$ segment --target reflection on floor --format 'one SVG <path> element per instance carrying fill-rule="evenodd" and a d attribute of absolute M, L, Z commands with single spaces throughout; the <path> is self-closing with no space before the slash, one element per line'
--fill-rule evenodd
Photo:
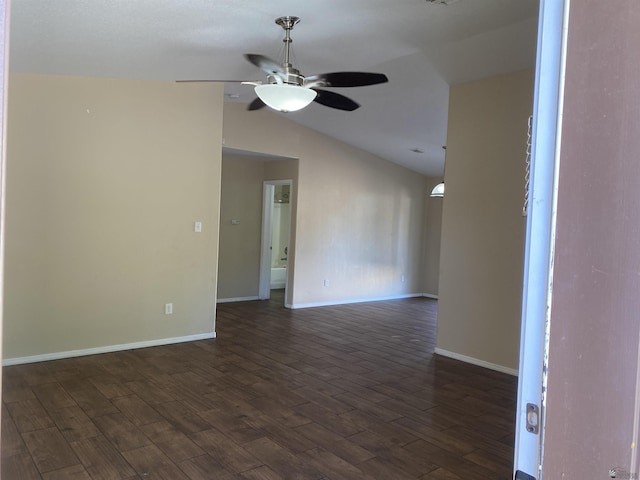
<path fill-rule="evenodd" d="M 434 355 L 437 302 L 427 299 L 411 299 L 294 310 L 283 309 L 283 291 L 273 291 L 271 301 L 218 304 L 218 339 L 4 368 L 2 431 L 2 479 L 131 479 L 152 478 L 225 480 L 229 479 L 511 479 L 516 378 Z"/>

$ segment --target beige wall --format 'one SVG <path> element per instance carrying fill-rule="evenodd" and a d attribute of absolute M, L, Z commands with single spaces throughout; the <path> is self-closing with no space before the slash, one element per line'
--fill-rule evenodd
<path fill-rule="evenodd" d="M 258 297 L 262 212 L 262 196 L 264 173 L 264 162 L 254 157 L 224 154 L 222 162 L 222 182 L 220 208 L 220 237 L 218 275 L 218 299 Z M 231 220 L 238 220 L 239 224 L 233 225 Z"/>
<path fill-rule="evenodd" d="M 451 87 L 450 102 L 443 215 L 437 346 L 439 350 L 509 369 L 517 369 L 518 361 L 525 218 L 521 216 L 524 189 L 525 151 L 527 136 L 527 121 L 532 109 L 533 72 L 526 71 Z"/>
<path fill-rule="evenodd" d="M 423 176 L 305 128 L 266 110 L 247 112 L 242 104 L 225 104 L 224 139 L 226 147 L 299 158 L 298 185 L 295 195 L 297 200 L 297 223 L 295 227 L 295 262 L 289 267 L 293 276 L 294 294 L 289 303 L 298 306 L 422 293 L 421 255 L 422 251 L 425 184 Z M 322 286 L 325 279 L 329 281 L 329 287 Z"/>
<path fill-rule="evenodd" d="M 425 213 L 424 222 L 423 266 L 423 293 L 434 298 L 438 296 L 438 292 L 440 265 L 441 233 L 443 202 L 443 198 L 437 197 L 431 198 L 429 194 L 435 186 L 444 180 L 440 178 L 426 177 Z"/>
<path fill-rule="evenodd" d="M 295 193 L 295 184 L 297 183 L 298 175 L 298 163 L 297 159 L 286 159 L 284 160 L 269 160 L 264 162 L 264 180 L 292 180 L 294 184 L 293 188 L 294 190 L 290 195 L 290 201 L 293 201 Z"/>
<path fill-rule="evenodd" d="M 205 334 L 214 331 L 218 238 L 222 116 L 222 89 L 220 85 L 42 76 L 14 74 L 10 78 L 9 105 L 5 314 L 4 335 L 5 359 Z M 164 315 L 164 303 L 174 303 L 174 315 Z M 203 233 L 193 233 L 195 220 L 203 221 Z"/>

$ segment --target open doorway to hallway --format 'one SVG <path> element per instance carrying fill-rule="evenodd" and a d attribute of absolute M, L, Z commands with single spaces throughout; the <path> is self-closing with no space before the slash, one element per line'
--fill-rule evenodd
<path fill-rule="evenodd" d="M 269 299 L 272 281 L 270 268 L 274 265 L 274 288 L 285 288 L 293 259 L 295 239 L 289 232 L 290 219 L 295 209 L 295 184 L 298 172 L 298 160 L 252 152 L 227 149 L 223 152 L 220 212 L 220 229 L 217 303 Z M 277 233 L 277 247 L 272 250 L 272 233 Z M 287 301 L 288 296 L 283 296 L 283 306 Z M 287 294 L 292 295 L 291 289 L 287 287 Z M 279 274 L 281 279 L 275 278 Z"/>
<path fill-rule="evenodd" d="M 289 272 L 289 258 L 291 238 L 291 197 L 293 181 L 289 179 L 285 180 L 272 180 L 264 182 L 263 193 L 263 205 L 260 272 L 259 299 L 266 300 L 270 298 L 272 291 L 282 290 L 285 298 L 288 284 Z"/>

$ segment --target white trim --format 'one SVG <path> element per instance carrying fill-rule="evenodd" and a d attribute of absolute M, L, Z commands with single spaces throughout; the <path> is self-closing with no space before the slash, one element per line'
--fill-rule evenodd
<path fill-rule="evenodd" d="M 3 330 L 4 320 L 3 315 L 4 307 L 4 286 L 6 221 L 6 196 L 7 146 L 7 131 L 8 115 L 7 111 L 8 99 L 9 65 L 10 19 L 11 1 L 2 2 L 0 13 L 0 33 L 1 37 L 0 44 L 3 48 L 0 51 L 0 71 L 2 76 L 0 79 L 0 116 L 0 356 L 2 351 Z M 0 383 L 2 380 L 2 372 L 0 369 Z"/>
<path fill-rule="evenodd" d="M 53 360 L 106 353 L 165 345 L 193 341 L 216 338 L 216 332 L 199 334 L 180 337 L 166 338 L 131 343 L 125 344 L 111 345 L 100 347 L 51 353 L 24 357 L 19 357 L 3 359 L 2 365 L 7 366 Z"/>
<path fill-rule="evenodd" d="M 540 3 L 536 69 L 534 91 L 531 155 L 531 174 L 529 192 L 530 199 L 525 242 L 520 339 L 518 393 L 516 410 L 516 424 L 514 444 L 514 473 L 520 471 L 536 478 L 540 478 L 543 452 L 546 409 L 545 404 L 549 317 L 551 312 L 553 265 L 555 242 L 556 200 L 561 141 L 565 60 L 570 0 L 542 0 Z M 539 434 L 535 435 L 527 431 L 528 403 L 540 406 L 538 418 Z"/>
<path fill-rule="evenodd" d="M 244 297 L 240 297 L 222 298 L 217 299 L 217 303 L 226 303 L 235 302 L 252 301 L 259 300 L 259 296 L 248 296 Z"/>
<path fill-rule="evenodd" d="M 488 362 L 472 357 L 441 349 L 436 347 L 434 353 L 440 355 L 475 365 L 515 376 L 518 376 L 518 370 L 510 368 L 500 365 Z"/>
<path fill-rule="evenodd" d="M 287 304 L 285 308 L 297 309 L 318 307 L 339 305 L 357 303 L 371 302 L 401 299 L 421 297 L 425 295 L 421 293 L 415 293 L 413 294 L 405 294 L 381 297 L 337 300 L 332 300 L 321 302 L 316 302 L 297 304 Z"/>
<path fill-rule="evenodd" d="M 427 293 L 423 293 L 422 296 L 428 298 L 437 300 L 439 299 L 438 295 L 431 294 Z"/>
<path fill-rule="evenodd" d="M 264 181 L 263 186 L 262 225 L 261 234 L 261 250 L 259 280 L 259 291 L 258 295 L 261 300 L 270 300 L 271 261 L 272 249 L 272 214 L 274 198 L 275 185 Z"/>

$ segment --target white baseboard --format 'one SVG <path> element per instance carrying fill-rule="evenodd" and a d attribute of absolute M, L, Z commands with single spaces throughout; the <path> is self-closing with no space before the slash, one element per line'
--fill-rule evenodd
<path fill-rule="evenodd" d="M 241 297 L 225 298 L 221 298 L 217 299 L 217 303 L 226 303 L 235 302 L 250 301 L 259 300 L 259 296 L 249 296 L 247 297 Z"/>
<path fill-rule="evenodd" d="M 326 306 L 330 306 L 357 303 L 372 302 L 390 300 L 421 297 L 425 294 L 419 293 L 414 294 L 404 294 L 391 296 L 363 298 L 355 299 L 333 300 L 321 302 L 302 303 L 298 304 L 285 305 L 287 308 L 296 309 L 308 308 Z"/>
<path fill-rule="evenodd" d="M 438 295 L 431 294 L 427 293 L 423 293 L 422 296 L 428 298 L 438 300 Z"/>
<path fill-rule="evenodd" d="M 454 359 L 482 367 L 508 374 L 515 376 L 518 376 L 518 370 L 510 368 L 500 365 L 488 362 L 472 357 L 467 356 L 453 352 L 441 349 L 436 347 L 434 353 Z"/>
<path fill-rule="evenodd" d="M 93 348 L 51 353 L 31 356 L 3 359 L 2 365 L 7 366 L 53 360 L 106 353 L 127 350 L 157 346 L 200 340 L 216 338 L 216 332 L 200 334 L 179 337 L 167 338 L 116 345 L 111 345 Z"/>

